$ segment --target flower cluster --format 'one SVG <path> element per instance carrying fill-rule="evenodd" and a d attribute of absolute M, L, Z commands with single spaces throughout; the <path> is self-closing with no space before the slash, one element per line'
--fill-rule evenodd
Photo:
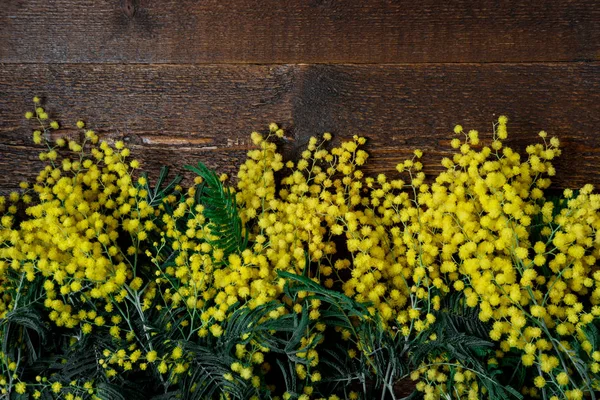
<path fill-rule="evenodd" d="M 457 126 L 451 144 L 456 154 L 441 161 L 445 170 L 432 179 L 424 177 L 421 150 L 397 166 L 397 174 L 368 176 L 361 169 L 368 159 L 363 136 L 333 146 L 331 134 L 311 138 L 298 160 L 285 161 L 275 145 L 285 133 L 273 122 L 266 134 L 252 133 L 253 148 L 238 172 L 234 186 L 199 164 L 194 182 L 185 190 L 177 179 L 165 185 L 166 171 L 153 187 L 122 141 L 106 142 L 79 120 L 82 141 L 55 136 L 60 127 L 34 98 L 35 110 L 24 115 L 39 122 L 32 141 L 46 146 L 39 158 L 48 164 L 32 183 L 21 182 L 21 191 L 0 198 L 0 337 L 5 344 L 0 355 L 0 387 L 1 393 L 74 399 L 113 397 L 144 380 L 152 393 L 197 393 L 199 398 L 368 398 L 392 390 L 394 381 L 410 377 L 426 399 L 531 397 L 549 399 L 582 399 L 600 388 L 600 271 L 596 265 L 600 252 L 600 198 L 590 185 L 549 198 L 553 159 L 560 155 L 559 141 L 540 131 L 541 143 L 528 146 L 524 157 L 507 146 L 507 117 L 497 119 L 490 144 L 481 142 L 478 132 Z M 366 376 L 371 376 L 379 389 L 366 389 Z"/>

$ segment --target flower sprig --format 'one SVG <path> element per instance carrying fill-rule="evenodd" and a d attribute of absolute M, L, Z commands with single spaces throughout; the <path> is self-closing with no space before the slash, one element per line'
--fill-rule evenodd
<path fill-rule="evenodd" d="M 298 159 L 286 161 L 276 148 L 285 131 L 272 122 L 265 134 L 251 133 L 253 147 L 232 183 L 200 164 L 188 168 L 197 174 L 191 186 L 182 188 L 180 176 L 167 184 L 165 168 L 154 187 L 122 141 L 110 144 L 78 120 L 81 140 L 60 136 L 60 127 L 34 97 L 34 109 L 24 116 L 37 121 L 32 142 L 44 146 L 39 158 L 47 164 L 34 181 L 20 183 L 21 191 L 0 198 L 0 336 L 4 344 L 0 359 L 0 389 L 3 393 L 75 399 L 133 397 L 142 381 L 147 388 L 140 396 L 180 392 L 203 398 L 370 398 L 394 394 L 394 382 L 410 377 L 425 398 L 508 398 L 581 399 L 598 391 L 600 364 L 600 273 L 596 264 L 600 253 L 600 198 L 590 185 L 549 198 L 554 159 L 561 155 L 560 142 L 540 131 L 541 142 L 527 147 L 524 156 L 507 146 L 507 117 L 499 117 L 488 143 L 475 131 L 456 126 L 451 144 L 456 154 L 441 161 L 444 171 L 433 177 L 424 176 L 420 150 L 396 166 L 396 174 L 369 176 L 362 170 L 368 159 L 363 136 L 333 146 L 331 133 L 311 138 Z"/>

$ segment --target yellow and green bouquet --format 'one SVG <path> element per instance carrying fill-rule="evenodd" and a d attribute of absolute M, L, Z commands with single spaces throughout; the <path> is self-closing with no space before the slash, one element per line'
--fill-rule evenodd
<path fill-rule="evenodd" d="M 60 127 L 34 98 L 34 110 L 25 114 L 40 125 L 33 133 L 33 142 L 44 146 L 39 158 L 47 164 L 34 182 L 21 182 L 21 191 L 0 198 L 0 391 L 8 399 L 399 399 L 397 382 L 414 381 L 413 399 L 505 399 L 538 398 L 548 400 L 593 398 L 600 387 L 600 232 L 600 198 L 590 185 L 552 197 L 548 188 L 555 171 L 551 161 L 560 154 L 559 141 L 540 132 L 541 142 L 527 147 L 524 157 L 506 146 L 507 117 L 497 119 L 490 144 L 481 143 L 477 132 L 456 126 L 451 144 L 456 154 L 441 161 L 445 171 L 427 179 L 422 171 L 421 151 L 397 166 L 397 174 L 368 176 L 361 170 L 368 158 L 362 136 L 334 147 L 329 133 L 311 139 L 299 159 L 286 161 L 276 148 L 285 132 L 272 123 L 266 133 L 252 132 L 253 146 L 232 185 L 200 162 L 187 168 L 196 175 L 191 186 L 183 188 L 179 175 L 170 181 L 166 167 L 152 182 L 121 141 L 108 144 L 79 120 L 82 141 L 60 136 Z"/>

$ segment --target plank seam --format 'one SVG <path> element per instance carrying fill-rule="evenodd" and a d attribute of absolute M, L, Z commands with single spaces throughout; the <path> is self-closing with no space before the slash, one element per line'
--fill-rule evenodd
<path fill-rule="evenodd" d="M 504 66 L 519 65 L 531 65 L 535 66 L 540 65 L 591 65 L 600 64 L 600 59 L 596 60 L 556 61 L 530 61 L 508 62 L 429 62 L 407 63 L 311 63 L 283 62 L 263 63 L 241 62 L 215 63 L 162 63 L 128 62 L 124 63 L 118 62 L 16 62 L 8 61 L 0 62 L 0 66 L 28 65 L 32 66 L 41 65 L 47 65 L 84 66 L 92 65 L 103 66 L 142 66 L 187 67 L 209 67 L 232 66 L 319 66 L 379 66 L 383 67 L 390 66 L 416 66 L 457 65 L 466 66 L 489 65 L 500 65 Z"/>

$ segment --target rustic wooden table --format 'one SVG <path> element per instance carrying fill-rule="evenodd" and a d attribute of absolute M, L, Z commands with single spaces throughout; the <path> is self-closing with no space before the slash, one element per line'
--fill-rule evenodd
<path fill-rule="evenodd" d="M 600 3 L 596 0 L 564 1 L 421 0 L 383 1 L 288 0 L 284 1 L 98 0 L 3 0 L 0 9 L 0 194 L 16 188 L 19 180 L 32 178 L 41 165 L 30 138 L 30 125 L 22 117 L 34 94 L 41 95 L 50 112 L 65 125 L 72 126 L 81 118 L 108 139 L 124 138 L 148 171 L 156 173 L 162 164 L 179 166 L 201 160 L 223 172 L 234 172 L 251 146 L 249 132 L 264 129 L 274 120 L 288 131 L 286 154 L 291 157 L 313 136 L 330 130 L 339 140 L 357 134 L 366 136 L 372 159 L 367 170 L 393 172 L 395 164 L 418 148 L 425 150 L 426 173 L 439 170 L 439 160 L 450 153 L 449 142 L 453 126 L 459 123 L 468 129 L 479 129 L 488 139 L 493 122 L 501 113 L 510 116 L 510 142 L 521 150 L 542 128 L 561 138 L 565 152 L 557 164 L 556 188 L 577 187 L 585 183 L 600 184 L 600 36 Z"/>
<path fill-rule="evenodd" d="M 416 147 L 425 150 L 426 172 L 437 171 L 441 156 L 449 154 L 449 135 L 456 123 L 488 134 L 499 113 L 510 116 L 511 143 L 521 148 L 543 128 L 562 139 L 565 153 L 557 163 L 556 187 L 576 187 L 586 182 L 600 184 L 600 175 L 596 173 L 600 149 L 600 6 L 596 0 L 519 2 L 414 0 L 398 1 L 268 1 L 116 0 L 109 1 L 41 0 L 21 1 L 4 0 L 0 12 L 0 192 L 12 190 L 20 179 L 32 177 L 39 165 L 29 137 L 30 126 L 22 117 L 35 93 L 43 96 L 50 112 L 67 126 L 82 118 L 105 137 L 126 139 L 149 171 L 157 171 L 159 164 L 177 165 L 202 160 L 223 172 L 234 172 L 250 147 L 249 134 L 274 120 L 286 129 L 290 139 L 286 153 L 292 155 L 313 135 L 330 130 L 338 139 L 360 134 L 369 137 L 370 171 L 389 171 Z"/>

